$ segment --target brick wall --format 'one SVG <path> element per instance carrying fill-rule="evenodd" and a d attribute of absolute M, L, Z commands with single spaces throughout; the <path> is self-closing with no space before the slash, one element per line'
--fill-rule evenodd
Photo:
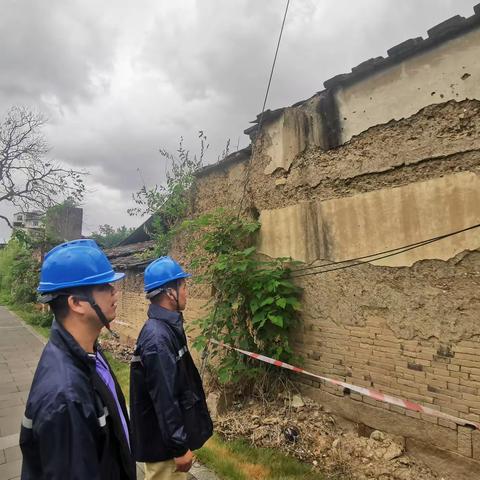
<path fill-rule="evenodd" d="M 388 394 L 418 402 L 451 415 L 475 421 L 480 421 L 480 371 L 479 341 L 462 341 L 447 347 L 434 340 L 411 340 L 398 338 L 389 327 L 386 321 L 379 317 L 371 317 L 361 326 L 348 325 L 338 326 L 327 319 L 317 319 L 312 323 L 306 323 L 294 337 L 295 350 L 303 355 L 306 361 L 305 368 L 316 373 L 357 385 L 376 389 Z M 336 404 L 329 396 L 341 397 L 351 403 L 362 403 L 372 406 L 368 416 L 358 416 L 358 406 L 352 405 L 342 413 L 351 419 L 376 428 L 392 431 L 391 423 L 396 425 L 394 433 L 415 439 L 480 460 L 478 447 L 472 448 L 474 436 L 470 427 L 463 427 L 451 422 L 383 403 L 353 392 L 345 394 L 339 387 L 323 385 L 306 378 L 297 378 L 302 384 L 320 388 L 325 395 L 320 399 L 328 404 Z M 410 422 L 402 417 L 417 419 L 419 423 Z M 391 412 L 390 419 L 386 416 L 385 411 Z"/>
<path fill-rule="evenodd" d="M 480 301 L 480 258 L 478 237 L 470 237 L 471 244 L 454 256 L 426 257 L 409 266 L 390 266 L 368 265 L 326 274 L 300 278 L 297 283 L 304 289 L 299 327 L 291 339 L 296 351 L 305 358 L 305 368 L 314 372 L 422 403 L 452 415 L 480 422 L 480 324 L 478 316 Z M 247 207 L 254 211 L 293 206 L 302 202 L 349 197 L 382 189 L 392 189 L 461 172 L 478 175 L 480 171 L 480 105 L 477 100 L 431 106 L 408 118 L 371 128 L 338 149 L 325 151 L 318 148 L 308 148 L 294 159 L 288 171 L 264 173 L 272 159 L 260 150 L 252 163 L 248 189 Z M 480 460 L 480 434 L 452 423 L 374 401 L 356 394 L 346 395 L 339 388 L 322 385 L 299 376 L 302 388 L 341 415 L 363 424 L 404 436 L 408 445 L 418 442 L 462 455 L 462 459 Z M 196 192 L 196 213 L 219 207 L 237 204 L 246 164 L 237 163 L 198 177 Z M 134 339 L 145 318 L 147 305 L 141 289 L 141 272 L 129 272 L 120 299 L 118 330 Z M 193 288 L 186 316 L 187 324 L 201 315 L 208 288 Z M 180 240 L 172 254 L 183 262 L 189 262 Z M 361 240 L 368 243 L 372 252 L 379 250 L 372 237 Z M 347 241 L 354 243 L 358 240 L 350 233 Z M 458 208 L 471 208 L 460 202 Z"/>

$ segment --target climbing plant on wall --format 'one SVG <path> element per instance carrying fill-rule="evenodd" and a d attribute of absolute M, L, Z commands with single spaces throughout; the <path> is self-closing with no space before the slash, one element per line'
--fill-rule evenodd
<path fill-rule="evenodd" d="M 198 321 L 201 333 L 194 342 L 196 349 L 203 349 L 211 338 L 232 346 L 259 351 L 280 360 L 291 361 L 293 353 L 289 343 L 289 334 L 296 324 L 300 301 L 301 290 L 289 278 L 292 263 L 290 259 L 261 260 L 257 254 L 254 244 L 256 235 L 260 227 L 260 222 L 240 217 L 232 211 L 221 209 L 202 215 L 194 220 L 182 224 L 182 234 L 190 233 L 189 248 L 194 255 L 192 267 L 201 272 L 197 281 L 212 285 L 214 294 L 212 298 L 210 312 L 206 317 Z M 260 367 L 233 351 L 222 349 L 211 343 L 210 348 L 219 358 L 218 376 L 221 382 L 235 381 L 255 374 Z"/>

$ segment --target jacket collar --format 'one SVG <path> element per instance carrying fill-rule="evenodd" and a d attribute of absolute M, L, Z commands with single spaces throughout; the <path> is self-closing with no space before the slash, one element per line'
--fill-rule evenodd
<path fill-rule="evenodd" d="M 168 310 L 163 307 L 154 304 L 150 304 L 148 311 L 148 317 L 154 319 L 166 321 L 169 324 L 174 327 L 181 327 L 183 324 L 183 317 L 181 313 L 176 311 L 172 311 Z"/>
<path fill-rule="evenodd" d="M 95 359 L 90 358 L 89 356 L 78 343 L 72 335 L 65 329 L 61 323 L 54 319 L 51 329 L 50 337 L 50 341 L 59 348 L 71 354 L 74 358 L 82 363 L 87 367 L 95 369 Z"/>

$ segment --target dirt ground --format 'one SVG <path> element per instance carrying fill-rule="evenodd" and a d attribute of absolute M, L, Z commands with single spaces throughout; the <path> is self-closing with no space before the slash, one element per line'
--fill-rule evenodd
<path fill-rule="evenodd" d="M 383 480 L 449 480 L 445 477 L 440 477 L 423 464 L 405 454 L 403 438 L 393 436 L 380 431 L 367 431 L 354 424 L 332 414 L 314 401 L 284 392 L 273 401 L 254 399 L 243 401 L 236 401 L 226 409 L 221 407 L 223 402 L 220 394 L 209 394 L 209 405 L 215 414 L 215 403 L 221 412 L 215 415 L 215 430 L 226 439 L 247 438 L 254 446 L 280 449 L 284 452 L 312 465 L 320 471 L 325 472 L 333 479 L 354 480 L 378 479 Z"/>

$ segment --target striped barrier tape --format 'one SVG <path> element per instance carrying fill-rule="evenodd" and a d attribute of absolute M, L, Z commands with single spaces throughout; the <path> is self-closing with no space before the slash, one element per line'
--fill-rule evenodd
<path fill-rule="evenodd" d="M 212 339 L 210 341 L 215 344 L 224 348 L 234 350 L 244 355 L 269 364 L 306 375 L 360 394 L 381 402 L 402 407 L 408 410 L 433 416 L 443 419 L 451 421 L 459 425 L 465 426 L 467 425 L 480 430 L 480 423 L 475 422 L 459 418 L 417 403 L 388 395 L 376 390 L 358 386 L 312 373 L 300 368 L 281 361 L 270 358 L 261 354 L 251 352 L 230 346 Z"/>

